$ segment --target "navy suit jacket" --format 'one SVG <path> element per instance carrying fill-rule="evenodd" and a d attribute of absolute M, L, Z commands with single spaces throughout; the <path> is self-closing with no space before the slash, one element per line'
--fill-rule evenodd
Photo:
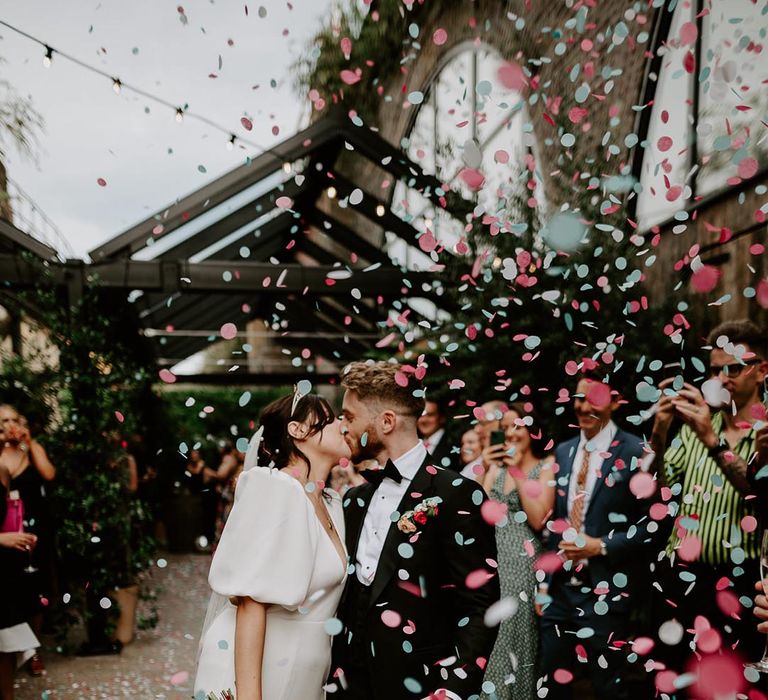
<path fill-rule="evenodd" d="M 584 521 L 584 532 L 590 536 L 600 538 L 606 545 L 606 556 L 600 555 L 588 559 L 588 581 L 593 587 L 600 583 L 606 583 L 609 589 L 606 600 L 613 601 L 611 608 L 616 611 L 629 606 L 634 588 L 639 584 L 658 545 L 658 536 L 646 529 L 652 521 L 648 515 L 650 507 L 658 497 L 658 493 L 648 498 L 637 498 L 630 489 L 630 480 L 639 470 L 639 461 L 642 455 L 641 439 L 633 434 L 618 429 L 608 450 L 609 456 L 605 458 L 590 498 Z M 568 520 L 568 500 L 570 478 L 575 478 L 574 461 L 580 440 L 578 436 L 558 445 L 555 450 L 555 459 L 559 469 L 556 476 L 556 497 L 553 520 Z M 570 572 L 560 571 L 553 576 L 550 594 L 554 592 L 552 588 L 570 576 Z M 548 547 L 556 552 L 562 536 L 550 531 Z M 626 575 L 626 579 L 614 576 L 618 573 Z"/>

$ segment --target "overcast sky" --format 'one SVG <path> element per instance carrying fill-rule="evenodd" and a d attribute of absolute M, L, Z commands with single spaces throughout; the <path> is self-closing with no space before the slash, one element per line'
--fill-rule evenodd
<path fill-rule="evenodd" d="M 289 68 L 329 10 L 332 0 L 239 0 L 181 0 L 174 2 L 151 0 L 72 0 L 0 0 L 0 18 L 53 46 L 176 104 L 182 104 L 237 133 L 267 147 L 294 133 L 308 118 L 308 101 L 296 95 Z M 0 26 L 0 55 L 3 59 L 2 74 L 20 94 L 28 95 L 45 122 L 37 150 L 37 164 L 12 151 L 5 158 L 9 177 L 31 196 L 65 235 L 77 256 L 84 257 L 90 249 L 244 161 L 245 156 L 259 151 L 226 148 L 227 136 L 189 119 L 178 125 L 172 111 L 125 90 L 116 96 L 109 80 L 91 74 L 56 55 L 50 68 L 43 67 L 43 48 Z M 253 131 L 247 132 L 239 121 L 245 114 L 253 120 Z"/>

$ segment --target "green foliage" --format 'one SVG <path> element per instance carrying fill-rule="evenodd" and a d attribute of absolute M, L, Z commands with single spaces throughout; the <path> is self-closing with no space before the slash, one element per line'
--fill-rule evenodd
<path fill-rule="evenodd" d="M 354 109 L 369 124 L 376 124 L 381 97 L 377 91 L 384 83 L 398 73 L 401 63 L 408 60 L 410 41 L 407 27 L 428 9 L 422 4 L 416 4 L 407 13 L 402 2 L 375 2 L 369 12 L 364 12 L 359 4 L 353 0 L 346 7 L 334 12 L 311 39 L 305 56 L 299 59 L 292 68 L 296 78 L 296 89 L 303 97 L 315 88 L 327 105 L 341 101 L 350 109 Z M 361 71 L 361 80 L 353 85 L 345 84 L 341 77 L 342 70 Z M 352 40 L 352 49 L 347 60 L 340 44 L 343 37 Z"/>

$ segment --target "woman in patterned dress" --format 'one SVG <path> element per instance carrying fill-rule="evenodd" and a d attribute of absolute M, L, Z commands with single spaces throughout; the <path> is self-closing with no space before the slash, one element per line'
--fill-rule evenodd
<path fill-rule="evenodd" d="M 515 403 L 503 416 L 501 425 L 505 432 L 505 443 L 486 453 L 488 462 L 483 485 L 490 497 L 507 507 L 507 515 L 496 524 L 496 535 L 501 596 L 508 604 L 495 646 L 486 669 L 482 697 L 488 700 L 530 700 L 536 697 L 535 683 L 537 676 L 536 661 L 538 649 L 538 624 L 534 606 L 536 583 L 534 563 L 543 550 L 539 535 L 553 507 L 555 494 L 551 457 L 547 456 L 546 443 L 550 441 L 544 435 L 530 403 Z"/>

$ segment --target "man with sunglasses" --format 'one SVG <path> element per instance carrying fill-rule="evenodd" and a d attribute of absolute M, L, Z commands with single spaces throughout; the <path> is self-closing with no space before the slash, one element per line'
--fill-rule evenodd
<path fill-rule="evenodd" d="M 747 319 L 722 323 L 706 338 L 710 349 L 709 370 L 713 392 L 720 400 L 719 410 L 711 409 L 699 388 L 673 377 L 659 384 L 663 392 L 657 407 L 650 444 L 655 454 L 654 467 L 674 500 L 668 504 L 673 523 L 666 550 L 657 567 L 659 597 L 655 620 L 668 634 L 662 632 L 658 652 L 667 669 L 679 673 L 694 670 L 697 661 L 712 653 L 735 654 L 745 662 L 760 659 L 763 644 L 752 620 L 751 599 L 754 594 L 754 583 L 759 577 L 760 518 L 751 470 L 756 447 L 756 422 L 766 419 L 760 395 L 768 370 L 766 337 L 762 330 Z M 670 427 L 677 416 L 684 424 L 677 435 L 669 436 Z M 704 634 L 709 626 L 717 632 Z"/>

